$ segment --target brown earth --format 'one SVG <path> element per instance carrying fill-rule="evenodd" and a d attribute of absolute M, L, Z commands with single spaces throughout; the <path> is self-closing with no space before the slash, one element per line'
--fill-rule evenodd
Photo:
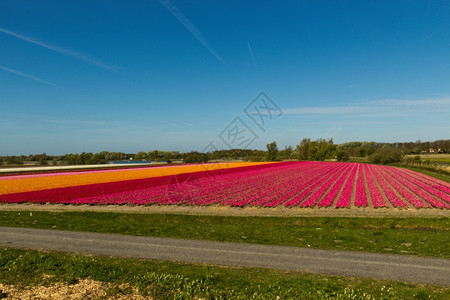
<path fill-rule="evenodd" d="M 36 211 L 59 212 L 73 211 L 78 212 L 104 212 L 127 213 L 158 214 L 177 214 L 200 215 L 241 216 L 264 216 L 297 217 L 406 217 L 424 217 L 431 218 L 450 217 L 450 209 L 424 208 L 420 209 L 412 208 L 405 209 L 387 208 L 360 208 L 356 207 L 348 208 L 293 208 L 279 207 L 271 208 L 249 207 L 242 208 L 225 206 L 186 206 L 170 205 L 160 206 L 156 205 L 148 206 L 114 205 L 76 205 L 19 203 L 21 204 L 0 204 L 0 211 Z"/>
<path fill-rule="evenodd" d="M 41 285 L 25 287 L 10 285 L 0 284 L 0 291 L 4 297 L 3 299 L 15 299 L 19 300 L 24 299 L 32 299 L 53 300 L 66 299 L 70 300 L 81 299 L 114 299 L 118 300 L 133 299 L 137 300 L 146 299 L 152 299 L 140 295 L 137 288 L 125 284 L 118 286 L 108 283 L 88 279 L 84 279 L 75 284 L 56 283 L 49 285 Z M 112 296 L 108 295 L 108 289 L 118 289 L 123 290 L 127 290 L 127 294 L 121 294 Z"/>

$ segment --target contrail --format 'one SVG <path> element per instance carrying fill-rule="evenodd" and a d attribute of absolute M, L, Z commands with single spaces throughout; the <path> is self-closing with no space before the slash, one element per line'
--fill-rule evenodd
<path fill-rule="evenodd" d="M 171 13 L 185 26 L 204 47 L 208 50 L 224 65 L 228 68 L 231 69 L 229 65 L 211 48 L 204 37 L 198 29 L 191 23 L 189 19 L 182 14 L 175 5 L 174 5 L 168 0 L 159 0 L 160 3 Z"/>
<path fill-rule="evenodd" d="M 249 42 L 248 43 L 248 47 L 250 52 L 251 58 L 252 56 L 252 61 L 255 67 L 257 68 L 256 62 L 254 57 L 252 49 Z"/>
<path fill-rule="evenodd" d="M 39 82 L 49 85 L 57 87 L 59 87 L 59 86 L 51 82 L 46 81 L 36 77 L 23 73 L 19 71 L 15 70 L 2 66 L 0 66 L 0 70 L 1 69 L 8 72 L 22 76 Z"/>
<path fill-rule="evenodd" d="M 43 42 L 34 38 L 25 36 L 8 30 L 0 27 L 0 31 L 6 34 L 28 42 L 48 49 L 62 54 L 78 58 L 86 62 L 111 71 L 118 72 L 115 68 L 102 63 L 84 55 L 71 50 L 62 48 L 48 43 Z"/>

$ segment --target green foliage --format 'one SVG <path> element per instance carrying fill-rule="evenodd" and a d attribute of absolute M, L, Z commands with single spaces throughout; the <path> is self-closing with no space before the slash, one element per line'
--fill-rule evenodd
<path fill-rule="evenodd" d="M 348 152 L 342 150 L 338 150 L 340 151 L 337 151 L 337 156 L 336 154 L 337 161 L 344 162 L 350 161 L 349 160 L 350 158 Z"/>
<path fill-rule="evenodd" d="M 95 256 L 88 256 L 28 250 L 1 249 L 0 254 L 0 282 L 20 286 L 45 285 L 57 282 L 62 282 L 70 285 L 86 278 L 111 283 L 115 287 L 108 291 L 110 297 L 129 293 L 119 288 L 120 284 L 126 283 L 138 288 L 140 293 L 156 299 L 278 299 L 341 299 L 364 299 L 368 300 L 379 299 L 391 300 L 402 299 L 422 299 L 423 295 L 427 295 L 429 299 L 446 299 L 450 293 L 449 288 L 424 285 L 406 284 L 399 282 L 312 274 L 297 272 L 287 272 L 254 268 L 232 268 L 169 262 Z"/>
<path fill-rule="evenodd" d="M 146 152 L 141 151 L 137 153 L 134 157 L 135 160 L 144 160 L 148 158 L 148 156 Z"/>
<path fill-rule="evenodd" d="M 309 154 L 309 148 L 311 141 L 309 138 L 303 138 L 301 142 L 296 146 L 297 151 L 299 160 L 308 160 Z"/>
<path fill-rule="evenodd" d="M 392 148 L 388 145 L 384 145 L 383 147 L 375 151 L 370 157 L 370 161 L 377 164 L 389 164 L 398 163 L 398 162 L 402 161 L 403 155 L 401 150 Z"/>
<path fill-rule="evenodd" d="M 283 150 L 279 151 L 279 155 L 278 155 L 281 160 L 289 160 L 296 159 L 296 154 L 292 146 L 285 146 L 285 148 Z"/>
<path fill-rule="evenodd" d="M 24 162 L 24 157 L 16 156 L 6 156 L 6 163 L 9 165 L 22 165 Z"/>
<path fill-rule="evenodd" d="M 278 153 L 278 148 L 276 143 L 275 141 L 271 143 L 266 145 L 267 149 L 267 156 L 266 156 L 268 161 L 276 161 Z"/>
<path fill-rule="evenodd" d="M 450 140 L 439 140 L 424 142 L 419 140 L 415 142 L 398 143 L 383 143 L 355 141 L 334 145 L 332 139 L 328 140 L 320 139 L 313 141 L 308 138 L 304 138 L 293 150 L 291 146 L 284 147 L 286 149 L 278 151 L 277 158 L 286 160 L 290 159 L 309 160 L 316 160 L 320 161 L 337 158 L 346 161 L 348 156 L 349 161 L 365 161 L 369 157 L 374 161 L 381 163 L 385 160 L 392 164 L 392 159 L 387 159 L 383 158 L 384 154 L 375 153 L 385 145 L 397 150 L 404 154 L 445 153 L 450 153 Z M 94 154 L 90 152 L 75 153 L 71 153 L 58 156 L 52 156 L 44 154 L 31 154 L 27 156 L 22 155 L 18 156 L 0 156 L 0 163 L 5 162 L 11 165 L 21 165 L 25 162 L 39 162 L 44 159 L 50 161 L 58 161 L 62 164 L 76 165 L 89 164 L 102 164 L 111 161 L 127 160 L 131 158 L 138 160 L 167 161 L 179 160 L 190 153 L 181 153 L 177 151 L 168 151 L 155 150 L 147 152 L 141 151 L 135 154 L 131 153 L 102 151 Z M 209 153 L 203 153 L 208 155 L 209 159 L 218 160 L 231 160 L 262 161 L 267 158 L 266 151 L 262 150 L 242 149 L 228 149 L 226 150 L 216 150 Z M 424 161 L 420 160 L 422 164 L 432 164 L 438 160 L 436 159 Z M 406 163 L 419 163 L 415 157 L 413 161 Z M 440 163 L 450 163 L 445 158 Z M 393 161 L 398 161 L 397 157 Z"/>
<path fill-rule="evenodd" d="M 193 151 L 183 155 L 183 162 L 188 163 L 203 163 L 208 162 L 209 159 L 207 154 L 194 151 Z"/>
<path fill-rule="evenodd" d="M 333 139 L 327 140 L 320 138 L 316 141 L 312 141 L 308 138 L 304 138 L 297 146 L 297 150 L 300 160 L 306 160 L 323 161 L 326 159 L 330 159 L 335 157 L 336 153 L 336 145 L 333 144 Z"/>

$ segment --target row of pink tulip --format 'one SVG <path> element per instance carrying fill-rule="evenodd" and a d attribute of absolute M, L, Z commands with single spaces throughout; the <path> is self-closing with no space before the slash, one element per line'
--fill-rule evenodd
<path fill-rule="evenodd" d="M 355 181 L 358 169 L 358 165 L 353 165 L 352 168 L 351 173 L 350 173 L 340 194 L 339 198 L 336 203 L 336 207 L 348 207 L 350 206 L 354 188 Z"/>
<path fill-rule="evenodd" d="M 107 193 L 100 195 L 59 201 L 58 203 L 87 204 L 95 204 L 102 205 L 106 204 L 161 205 L 221 205 L 242 207 L 249 206 L 275 207 L 281 205 L 288 207 L 330 207 L 345 208 L 353 205 L 359 207 L 371 206 L 375 208 L 382 207 L 389 207 L 404 208 L 412 206 L 418 208 L 424 208 L 435 207 L 443 209 L 450 209 L 450 194 L 446 193 L 444 187 L 437 188 L 438 182 L 397 168 L 354 163 L 312 162 L 294 162 L 275 165 L 269 168 L 243 170 L 238 172 L 218 174 L 214 176 L 185 177 L 179 182 L 176 175 L 168 185 L 151 186 L 128 191 Z"/>
<path fill-rule="evenodd" d="M 364 165 L 364 167 L 367 183 L 367 188 L 368 188 L 373 207 L 375 208 L 382 207 L 388 207 L 388 205 L 385 200 L 383 195 L 382 195 L 381 191 L 378 187 L 372 172 L 368 165 Z"/>
<path fill-rule="evenodd" d="M 430 203 L 437 207 L 442 206 L 439 204 L 433 204 L 435 201 L 439 201 L 436 203 L 441 203 L 443 199 L 445 205 L 443 206 L 447 207 L 447 203 L 450 203 L 450 195 L 438 189 L 419 180 L 415 179 L 415 177 L 409 175 L 396 168 L 391 168 L 392 173 L 397 175 L 402 181 L 403 185 L 414 186 L 414 192 Z"/>
<path fill-rule="evenodd" d="M 370 168 L 376 180 L 380 186 L 381 189 L 385 195 L 388 201 L 395 207 L 408 207 L 408 205 L 396 194 L 394 190 L 388 183 L 385 179 L 379 172 L 379 166 L 374 167 L 373 165 L 370 165 Z"/>
<path fill-rule="evenodd" d="M 323 168 L 317 169 L 308 173 L 301 177 L 298 177 L 298 181 L 294 188 L 293 188 L 270 201 L 267 202 L 262 206 L 267 207 L 275 207 L 284 203 L 287 204 L 289 203 L 287 201 L 291 199 L 307 188 L 319 178 L 323 176 L 328 172 L 328 168 Z"/>
<path fill-rule="evenodd" d="M 417 208 L 426 207 L 430 207 L 430 205 L 425 202 L 425 201 L 421 199 L 414 193 L 405 186 L 398 181 L 393 174 L 391 174 L 384 169 L 382 168 L 378 168 L 378 171 L 384 178 L 397 192 L 397 193 L 407 201 Z"/>
<path fill-rule="evenodd" d="M 296 195 L 290 200 L 283 205 L 289 207 L 296 206 L 300 204 L 300 207 L 313 207 L 317 201 L 319 195 L 321 196 L 329 186 L 329 184 L 333 183 L 335 178 L 340 174 L 339 171 L 343 169 L 347 164 L 343 164 L 339 166 L 331 166 L 331 167 L 327 174 L 321 177 L 316 181 Z"/>
<path fill-rule="evenodd" d="M 347 176 L 347 173 L 351 166 L 349 165 L 341 172 L 336 173 L 328 182 L 331 183 L 330 185 L 326 183 L 322 186 L 311 196 L 315 198 L 314 200 L 318 207 L 328 207 L 332 204 Z M 319 201 L 320 197 L 322 199 Z"/>
<path fill-rule="evenodd" d="M 407 180 L 398 173 L 393 168 L 389 168 L 383 167 L 382 170 L 397 182 L 396 189 L 407 199 L 416 207 L 430 207 L 430 205 L 434 207 L 443 208 L 450 208 L 450 205 L 449 205 L 431 194 L 427 192 L 411 182 Z"/>
<path fill-rule="evenodd" d="M 431 186 L 448 194 L 450 194 L 450 184 L 446 182 L 437 179 L 426 175 L 424 174 L 418 173 L 408 169 L 399 169 L 403 172 L 409 176 L 410 176 L 423 182 Z"/>
<path fill-rule="evenodd" d="M 240 206 L 249 205 L 253 206 L 258 205 L 263 205 L 285 193 L 292 189 L 299 180 L 299 178 L 307 178 L 307 173 L 312 174 L 319 169 L 314 165 L 312 169 L 304 168 L 299 169 L 297 165 L 292 168 L 288 168 L 282 171 L 281 174 L 263 174 L 268 178 L 268 182 L 255 179 L 256 180 L 251 180 L 254 189 L 248 193 L 241 194 L 233 200 L 234 199 L 219 203 L 225 205 Z M 234 185 L 230 192 L 235 194 L 237 190 L 241 190 Z M 283 180 L 277 183 L 277 178 L 281 178 L 282 176 Z"/>

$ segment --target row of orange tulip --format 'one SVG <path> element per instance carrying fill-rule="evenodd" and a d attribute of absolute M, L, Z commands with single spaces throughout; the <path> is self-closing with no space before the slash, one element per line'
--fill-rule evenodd
<path fill-rule="evenodd" d="M 113 170 L 74 172 L 60 173 L 54 176 L 40 176 L 17 176 L 3 177 L 0 181 L 0 195 L 36 191 L 49 189 L 71 187 L 94 184 L 124 181 L 174 175 L 186 173 L 207 171 L 232 168 L 259 165 L 268 163 L 254 162 L 232 162 L 228 163 L 218 163 L 204 164 L 186 165 L 140 168 L 127 169 L 123 170 Z"/>

